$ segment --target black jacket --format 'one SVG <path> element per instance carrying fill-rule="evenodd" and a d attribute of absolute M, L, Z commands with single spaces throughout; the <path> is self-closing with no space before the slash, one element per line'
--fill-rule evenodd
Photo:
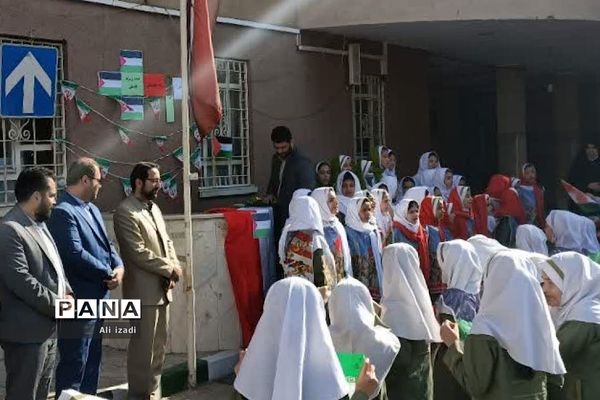
<path fill-rule="evenodd" d="M 283 161 L 275 154 L 272 159 L 271 174 L 267 190 L 267 194 L 273 195 L 276 200 L 276 207 L 281 212 L 281 216 L 287 218 L 289 213 L 288 208 L 294 192 L 298 189 L 313 189 L 315 184 L 315 173 L 311 161 L 307 158 L 300 154 L 295 147 L 285 161 L 286 162 L 282 176 L 281 187 L 278 194 L 280 166 Z"/>

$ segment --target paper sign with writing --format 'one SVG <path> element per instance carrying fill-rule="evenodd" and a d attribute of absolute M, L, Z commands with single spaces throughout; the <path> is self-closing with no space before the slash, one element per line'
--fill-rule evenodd
<path fill-rule="evenodd" d="M 147 97 L 164 97 L 167 93 L 166 86 L 166 82 L 165 75 L 161 74 L 144 74 L 144 95 Z"/>
<path fill-rule="evenodd" d="M 144 89 L 143 74 L 134 72 L 122 72 L 121 75 L 122 79 L 122 83 L 121 92 L 123 96 L 144 96 Z"/>

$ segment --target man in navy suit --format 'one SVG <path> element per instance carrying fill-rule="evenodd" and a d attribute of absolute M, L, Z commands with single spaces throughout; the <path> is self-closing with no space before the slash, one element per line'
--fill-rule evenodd
<path fill-rule="evenodd" d="M 92 202 L 96 199 L 102 184 L 102 176 L 98 164 L 91 158 L 80 158 L 69 167 L 67 178 L 67 189 L 60 198 L 48 223 L 48 227 L 57 245 L 67 276 L 75 294 L 75 298 L 86 299 L 105 299 L 109 297 L 109 292 L 120 285 L 124 272 L 123 263 L 109 239 L 100 211 Z M 56 398 L 63 390 L 74 389 L 87 394 L 96 394 L 102 353 L 102 338 L 100 334 L 101 320 L 63 320 L 58 326 L 58 347 L 60 358 L 56 373 Z"/>

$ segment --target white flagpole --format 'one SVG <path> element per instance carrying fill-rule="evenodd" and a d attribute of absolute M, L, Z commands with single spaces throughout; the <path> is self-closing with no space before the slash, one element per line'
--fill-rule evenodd
<path fill-rule="evenodd" d="M 182 90 L 183 94 L 181 105 L 182 119 L 183 177 L 183 192 L 186 260 L 185 265 L 185 289 L 187 308 L 187 348 L 188 382 L 189 387 L 195 387 L 197 383 L 196 376 L 196 352 L 195 299 L 193 261 L 193 235 L 191 209 L 190 133 L 189 106 L 189 87 L 187 23 L 188 17 L 187 0 L 180 0 L 180 34 Z"/>

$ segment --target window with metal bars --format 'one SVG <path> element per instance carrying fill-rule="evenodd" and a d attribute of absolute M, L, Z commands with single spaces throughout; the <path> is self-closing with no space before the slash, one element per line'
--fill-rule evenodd
<path fill-rule="evenodd" d="M 200 197 L 254 193 L 258 189 L 251 184 L 250 165 L 250 151 L 248 113 L 247 62 L 243 61 L 216 58 L 216 66 L 220 95 L 223 108 L 223 116 L 221 122 L 209 136 L 203 139 L 201 146 L 202 156 L 202 173 L 200 179 Z M 213 137 L 226 137 L 231 139 L 232 148 L 231 157 L 214 156 L 213 151 Z"/>
<path fill-rule="evenodd" d="M 355 160 L 365 160 L 369 159 L 371 148 L 384 144 L 384 82 L 380 76 L 365 75 L 361 77 L 361 84 L 353 86 L 352 99 L 353 119 L 354 141 L 354 154 Z"/>
<path fill-rule="evenodd" d="M 66 175 L 66 155 L 64 145 L 55 142 L 54 139 L 65 139 L 65 119 L 63 98 L 60 94 L 60 84 L 57 84 L 57 94 L 55 104 L 56 111 L 54 118 L 28 118 L 20 119 L 0 117 L 0 207 L 10 206 L 15 203 L 14 188 L 15 182 L 20 172 L 27 167 L 41 166 L 54 170 L 59 180 L 59 186 L 63 186 Z M 64 77 L 64 68 L 63 47 L 60 43 L 34 39 L 20 39 L 0 36 L 0 44 L 15 44 L 38 45 L 58 48 L 58 61 L 57 78 L 59 83 Z"/>

